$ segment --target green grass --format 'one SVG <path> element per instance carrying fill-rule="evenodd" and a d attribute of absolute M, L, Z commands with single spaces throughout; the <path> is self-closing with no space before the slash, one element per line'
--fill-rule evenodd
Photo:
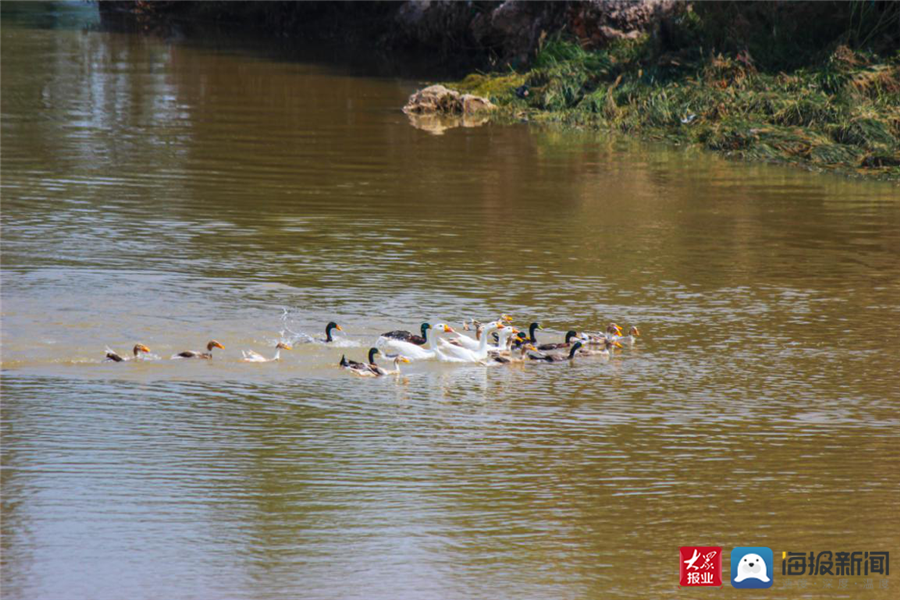
<path fill-rule="evenodd" d="M 455 87 L 488 97 L 511 116 L 575 127 L 603 128 L 684 144 L 694 144 L 736 157 L 804 165 L 813 168 L 900 181 L 900 53 L 885 57 L 851 50 L 839 44 L 819 61 L 786 71 L 758 68 L 747 52 L 706 54 L 694 47 L 678 52 L 663 52 L 649 39 L 616 43 L 601 50 L 588 51 L 566 38 L 556 37 L 545 42 L 527 72 L 469 76 Z M 518 98 L 514 90 L 525 84 L 528 88 L 528 97 Z"/>

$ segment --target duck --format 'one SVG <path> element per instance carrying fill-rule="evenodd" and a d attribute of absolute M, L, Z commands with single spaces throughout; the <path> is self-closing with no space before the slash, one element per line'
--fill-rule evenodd
<path fill-rule="evenodd" d="M 532 344 L 536 344 L 537 343 L 535 335 L 535 330 L 543 330 L 543 328 L 539 322 L 532 322 L 529 326 L 529 333 L 528 342 Z"/>
<path fill-rule="evenodd" d="M 458 335 L 456 331 L 451 327 L 443 323 L 438 323 L 429 329 L 431 335 L 427 335 L 427 347 L 423 347 L 413 343 L 382 336 L 376 341 L 376 347 L 387 355 L 388 352 L 404 356 L 410 360 L 425 360 L 437 357 L 436 350 L 436 341 L 445 339 L 441 336 L 448 334 Z"/>
<path fill-rule="evenodd" d="M 443 339 L 437 349 L 436 357 L 443 362 L 483 362 L 488 356 L 488 340 L 492 332 L 502 328 L 503 326 L 501 322 L 497 321 L 486 325 L 483 333 L 480 338 L 478 348 L 474 350 L 454 345 Z"/>
<path fill-rule="evenodd" d="M 395 366 L 395 370 L 387 370 L 379 366 L 375 362 L 375 357 L 379 352 L 378 348 L 374 347 L 369 349 L 368 358 L 368 363 L 363 363 L 346 359 L 345 355 L 342 356 L 339 366 L 349 370 L 358 376 L 367 377 L 376 377 L 400 373 L 400 363 L 410 363 L 409 359 L 400 355 L 385 355 L 389 358 L 392 358 Z"/>
<path fill-rule="evenodd" d="M 588 356 L 600 356 L 604 358 L 609 358 L 611 354 L 611 350 L 613 347 L 622 348 L 622 344 L 616 340 L 605 339 L 601 344 L 602 348 L 598 349 L 587 347 L 582 347 L 578 352 L 579 355 Z"/>
<path fill-rule="evenodd" d="M 518 356 L 512 355 L 508 357 L 500 355 L 499 354 L 492 357 L 495 362 L 503 364 L 517 363 L 524 362 L 526 359 L 528 352 L 537 352 L 537 348 L 532 344 L 526 341 L 518 346 L 520 352 Z"/>
<path fill-rule="evenodd" d="M 513 338 L 513 347 L 518 348 L 525 343 L 530 343 L 533 345 L 537 343 L 535 335 L 535 330 L 543 330 L 543 328 L 539 322 L 532 322 L 529 326 L 529 331 L 527 335 L 523 332 L 519 332 L 516 338 Z"/>
<path fill-rule="evenodd" d="M 569 348 L 572 344 L 572 338 L 579 337 L 579 334 L 574 330 L 569 330 L 565 336 L 565 341 L 562 343 L 548 343 L 537 346 L 538 350 L 543 351 L 565 349 Z"/>
<path fill-rule="evenodd" d="M 488 346 L 489 351 L 507 351 L 507 339 L 511 335 L 520 333 L 518 329 L 508 326 L 504 327 L 501 320 L 496 322 L 501 325 L 501 329 L 492 333 L 489 340 L 493 340 L 495 346 Z M 476 332 L 476 339 L 461 335 L 447 342 L 450 344 L 463 347 L 473 351 L 478 351 L 484 334 L 484 326 L 479 323 Z"/>
<path fill-rule="evenodd" d="M 531 353 L 527 354 L 529 359 L 536 361 L 549 362 L 547 363 L 558 362 L 571 361 L 583 346 L 582 342 L 576 341 L 572 346 L 567 355 L 554 353 L 552 354 L 539 354 Z"/>
<path fill-rule="evenodd" d="M 319 340 L 325 343 L 330 343 L 334 341 L 332 334 L 332 330 L 343 331 L 340 325 L 332 321 L 326 325 L 325 332 L 326 336 L 323 340 Z"/>
<path fill-rule="evenodd" d="M 347 359 L 346 355 L 342 355 L 339 365 L 343 368 L 350 370 L 359 375 L 370 374 L 368 375 L 375 376 L 370 366 L 374 361 L 374 355 L 380 351 L 376 348 L 370 348 L 368 356 L 368 362 L 364 363 Z"/>
<path fill-rule="evenodd" d="M 372 363 L 371 361 L 370 366 L 377 376 L 394 375 L 399 375 L 401 371 L 400 368 L 400 363 L 404 363 L 409 364 L 411 361 L 407 358 L 400 355 L 384 355 L 388 358 L 393 360 L 394 366 L 394 370 L 387 370 L 379 366 L 374 363 L 374 357 L 371 357 Z"/>
<path fill-rule="evenodd" d="M 474 319 L 470 321 L 463 320 L 463 326 L 464 330 L 469 331 L 470 327 L 474 329 L 475 335 L 474 339 L 464 335 L 459 335 L 456 337 L 446 341 L 449 343 L 456 346 L 460 346 L 472 350 L 477 350 L 484 330 L 484 325 L 480 322 Z"/>
<path fill-rule="evenodd" d="M 513 340 L 518 338 L 519 330 L 510 326 L 506 326 L 493 333 L 491 337 L 495 340 L 497 346 L 492 346 L 488 345 L 488 354 L 492 356 L 507 355 L 511 352 L 513 345 Z"/>
<path fill-rule="evenodd" d="M 472 318 L 467 320 L 464 319 L 463 324 L 463 329 L 467 331 L 471 328 L 476 329 L 476 330 L 482 326 L 482 323 L 476 319 Z M 513 323 L 513 318 L 510 314 L 503 313 L 495 320 L 502 322 L 509 323 Z"/>
<path fill-rule="evenodd" d="M 620 326 L 613 322 L 610 322 L 605 331 L 605 338 L 609 339 L 620 337 L 624 334 Z"/>
<path fill-rule="evenodd" d="M 604 332 L 585 332 L 581 337 L 583 341 L 589 344 L 603 344 L 605 340 L 612 340 L 620 338 L 623 335 L 622 330 L 616 323 L 610 323 L 607 327 Z"/>
<path fill-rule="evenodd" d="M 147 354 L 150 353 L 150 349 L 145 345 L 138 343 L 133 348 L 133 357 L 127 356 L 123 356 L 110 349 L 107 346 L 105 360 L 116 362 L 125 362 L 133 360 L 139 360 L 141 353 Z"/>
<path fill-rule="evenodd" d="M 636 340 L 636 338 L 640 336 L 640 332 L 636 326 L 632 325 L 629 330 L 629 335 L 625 336 L 620 336 L 614 339 L 618 342 L 625 345 L 633 346 Z"/>
<path fill-rule="evenodd" d="M 213 359 L 212 349 L 219 348 L 224 350 L 224 346 L 217 341 L 212 340 L 207 343 L 207 352 L 193 351 L 184 351 L 172 356 L 173 359 L 178 358 L 186 358 Z"/>
<path fill-rule="evenodd" d="M 261 363 L 279 361 L 280 359 L 280 353 L 282 349 L 291 350 L 291 346 L 283 342 L 279 342 L 275 347 L 276 351 L 275 355 L 271 358 L 267 358 L 260 354 L 252 350 L 242 351 L 243 358 L 242 359 L 243 362 L 252 362 Z"/>
<path fill-rule="evenodd" d="M 381 334 L 381 337 L 389 338 L 411 343 L 421 346 L 425 345 L 427 341 L 427 330 L 432 326 L 427 322 L 421 324 L 421 335 L 417 335 L 405 330 L 395 330 Z"/>

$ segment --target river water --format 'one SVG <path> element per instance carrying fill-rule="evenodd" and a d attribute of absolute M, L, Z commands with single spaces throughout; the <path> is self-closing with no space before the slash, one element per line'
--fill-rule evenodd
<path fill-rule="evenodd" d="M 781 551 L 900 551 L 900 194 L 898 188 L 598 135 L 516 125 L 449 129 L 439 134 L 413 127 L 399 109 L 419 82 L 359 68 L 200 39 L 104 31 L 91 5 L 39 6 L 3 13 L 2 32 L 3 593 L 6 599 L 565 598 L 684 598 L 678 583 L 678 547 L 710 545 L 733 546 L 766 546 Z M 555 341 L 567 330 L 638 324 L 643 336 L 610 360 L 586 359 L 563 365 L 466 366 L 413 362 L 399 378 L 359 379 L 335 366 L 342 354 L 361 360 L 380 332 L 510 312 L 518 326 L 541 321 L 540 341 Z M 865 591 L 863 579 L 851 579 L 847 589 L 823 589 L 823 577 L 789 589 L 778 579 L 768 598 L 895 598 L 900 584 L 889 577 Z M 268 352 L 282 338 L 295 343 L 278 364 L 243 364 L 240 349 Z M 160 360 L 103 363 L 106 346 L 125 352 L 140 341 Z M 212 361 L 168 361 L 174 351 L 201 348 L 211 338 L 225 346 Z M 334 345 L 311 342 L 331 319 L 343 326 Z M 691 594 L 696 597 L 743 597 L 725 581 L 724 589 Z"/>

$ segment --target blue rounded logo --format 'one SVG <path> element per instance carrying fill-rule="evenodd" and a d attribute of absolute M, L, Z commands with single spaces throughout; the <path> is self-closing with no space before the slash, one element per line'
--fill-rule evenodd
<path fill-rule="evenodd" d="M 762 589 L 772 587 L 774 578 L 773 553 L 769 547 L 735 547 L 731 553 L 731 583 L 734 588 L 745 589 Z"/>

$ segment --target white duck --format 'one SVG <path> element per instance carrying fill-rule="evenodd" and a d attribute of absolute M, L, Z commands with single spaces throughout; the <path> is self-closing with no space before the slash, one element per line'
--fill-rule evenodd
<path fill-rule="evenodd" d="M 282 349 L 291 350 L 291 346 L 280 341 L 276 346 L 276 352 L 274 356 L 270 358 L 267 358 L 260 354 L 252 350 L 242 351 L 243 358 L 242 359 L 243 362 L 249 362 L 262 363 L 278 361 L 280 360 L 280 353 Z"/>
<path fill-rule="evenodd" d="M 427 331 L 427 336 L 426 347 L 396 339 L 382 336 L 376 342 L 376 346 L 383 354 L 398 354 L 404 356 L 410 360 L 425 360 L 436 358 L 437 354 L 436 345 L 436 340 L 441 339 L 444 334 L 452 334 L 457 335 L 455 331 L 449 326 L 443 323 L 439 323 Z"/>
<path fill-rule="evenodd" d="M 519 333 L 519 330 L 511 326 L 504 326 L 496 333 L 498 342 L 496 346 L 488 345 L 488 354 L 492 356 L 505 355 L 509 355 L 511 351 L 513 338 L 514 335 Z"/>
<path fill-rule="evenodd" d="M 483 325 L 473 320 L 473 323 L 477 323 L 476 336 L 474 339 L 464 335 L 460 335 L 452 340 L 450 343 L 473 351 L 479 351 L 482 338 L 486 337 Z M 518 332 L 518 330 L 509 326 L 502 327 L 502 319 L 496 322 L 501 325 L 502 329 L 498 332 L 499 339 L 497 345 L 491 345 L 491 337 L 488 337 L 488 350 L 506 350 L 506 344 L 509 336 Z M 505 337 L 502 335 L 506 332 Z"/>
<path fill-rule="evenodd" d="M 502 328 L 502 323 L 498 322 L 493 322 L 486 325 L 480 339 L 478 348 L 475 350 L 453 345 L 442 339 L 437 349 L 437 358 L 443 362 L 464 362 L 468 363 L 477 362 L 481 362 L 487 359 L 489 350 L 488 347 L 488 341 L 490 334 Z"/>

